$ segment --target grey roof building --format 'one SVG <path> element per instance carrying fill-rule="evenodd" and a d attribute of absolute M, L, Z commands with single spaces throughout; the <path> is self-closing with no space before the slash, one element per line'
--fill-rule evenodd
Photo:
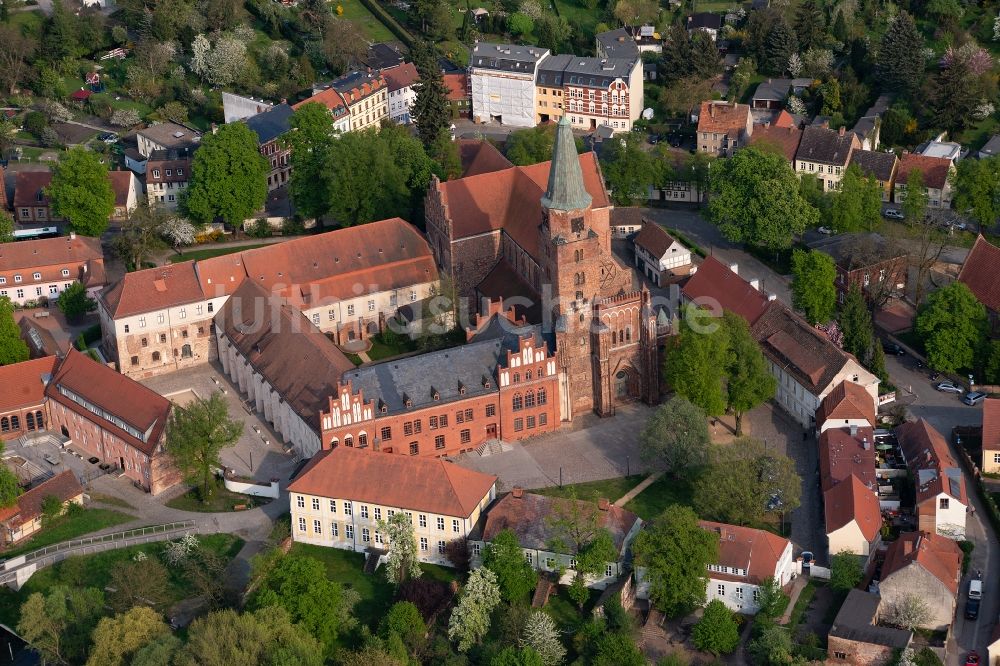
<path fill-rule="evenodd" d="M 855 150 L 851 156 L 850 163 L 858 166 L 864 176 L 873 177 L 882 182 L 889 182 L 893 179 L 898 162 L 895 153 L 863 150 Z"/>
<path fill-rule="evenodd" d="M 550 52 L 546 49 L 534 46 L 505 44 L 479 43 L 474 47 L 470 60 L 470 66 L 480 68 L 523 73 L 533 73 L 539 62 Z"/>
<path fill-rule="evenodd" d="M 826 127 L 809 126 L 804 129 L 796 155 L 796 160 L 842 166 L 846 166 L 852 150 L 853 142 L 857 140 L 853 133 L 846 133 L 842 127 L 840 131 L 830 129 Z"/>
<path fill-rule="evenodd" d="M 1000 134 L 992 136 L 980 150 L 978 154 L 978 159 L 985 159 L 999 155 L 1000 155 Z"/>
<path fill-rule="evenodd" d="M 245 121 L 247 125 L 258 136 L 258 143 L 262 145 L 286 133 L 290 128 L 290 119 L 294 111 L 287 103 L 282 103 L 264 112 L 251 117 Z"/>
<path fill-rule="evenodd" d="M 606 89 L 618 78 L 628 82 L 637 59 L 583 57 L 571 55 L 552 55 L 538 65 L 537 84 L 558 87 L 568 85 Z"/>
<path fill-rule="evenodd" d="M 633 59 L 639 56 L 639 49 L 632 35 L 624 28 L 603 32 L 596 35 L 596 49 L 599 56 L 607 58 L 624 58 Z"/>
<path fill-rule="evenodd" d="M 829 632 L 829 651 L 831 658 L 838 652 L 845 656 L 840 659 L 855 663 L 862 663 L 852 658 L 864 658 L 871 659 L 881 652 L 878 648 L 883 648 L 890 656 L 894 650 L 900 650 L 907 647 L 912 639 L 912 632 L 894 628 L 878 626 L 876 622 L 881 599 L 878 595 L 852 588 L 843 603 Z"/>

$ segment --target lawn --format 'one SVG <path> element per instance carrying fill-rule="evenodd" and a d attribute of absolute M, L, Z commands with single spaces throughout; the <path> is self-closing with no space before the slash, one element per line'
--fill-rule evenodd
<path fill-rule="evenodd" d="M 76 510 L 61 517 L 35 535 L 27 541 L 10 550 L 2 552 L 0 556 L 7 558 L 82 536 L 103 529 L 128 522 L 134 519 L 133 515 L 109 509 L 93 508 Z"/>
<path fill-rule="evenodd" d="M 599 481 L 537 489 L 532 491 L 539 494 L 557 497 L 574 497 L 587 500 L 595 498 L 606 498 L 613 502 L 622 497 L 642 481 L 645 477 L 640 474 L 627 477 L 615 478 Z"/>
<path fill-rule="evenodd" d="M 76 587 L 95 587 L 103 590 L 111 581 L 111 570 L 116 563 L 132 560 L 138 552 L 145 552 L 149 557 L 158 556 L 165 547 L 163 541 L 71 558 L 53 566 L 40 570 L 29 579 L 22 589 L 16 592 L 5 587 L 0 588 L 0 622 L 12 627 L 17 624 L 20 606 L 26 598 L 36 591 L 44 593 L 54 586 L 60 584 Z M 228 563 L 242 548 L 244 540 L 229 534 L 215 534 L 197 537 L 204 547 L 218 554 Z M 177 569 L 168 569 L 170 574 L 167 593 L 163 606 L 168 606 L 190 596 L 193 592 L 190 586 Z"/>
<path fill-rule="evenodd" d="M 180 510 L 211 513 L 235 511 L 234 506 L 245 505 L 247 509 L 269 503 L 267 498 L 256 498 L 227 490 L 221 482 L 217 482 L 209 502 L 202 502 L 198 488 L 193 488 L 182 495 L 168 501 L 166 506 Z"/>
<path fill-rule="evenodd" d="M 591 10 L 580 4 L 579 0 L 552 0 L 553 4 L 557 7 L 559 15 L 566 20 L 576 34 L 582 34 L 584 37 L 583 41 L 588 44 L 590 49 L 594 49 L 596 28 L 601 16 L 600 10 Z M 582 41 L 578 38 L 574 37 L 573 42 L 578 44 Z M 588 55 L 589 53 L 580 55 Z"/>
<path fill-rule="evenodd" d="M 407 336 L 401 335 L 395 335 L 392 340 L 387 341 L 381 333 L 370 338 L 371 348 L 366 352 L 373 362 L 402 354 L 409 353 L 417 350 L 417 344 Z"/>
<path fill-rule="evenodd" d="M 360 28 L 368 39 L 374 42 L 392 41 L 396 39 L 392 32 L 358 0 L 338 0 L 335 5 L 343 8 L 343 17 L 352 21 Z"/>
<path fill-rule="evenodd" d="M 672 504 L 678 504 L 690 506 L 692 502 L 693 482 L 698 476 L 698 472 L 691 472 L 684 475 L 683 479 L 675 479 L 666 475 L 662 476 L 626 505 L 625 508 L 647 521 L 652 519 L 661 514 L 666 507 Z"/>
<path fill-rule="evenodd" d="M 266 246 L 267 243 L 255 244 L 239 246 L 230 245 L 226 246 L 206 248 L 186 251 L 178 255 L 173 256 L 168 260 L 173 263 L 178 263 L 193 260 L 202 260 L 206 259 L 238 252 L 250 250 Z"/>

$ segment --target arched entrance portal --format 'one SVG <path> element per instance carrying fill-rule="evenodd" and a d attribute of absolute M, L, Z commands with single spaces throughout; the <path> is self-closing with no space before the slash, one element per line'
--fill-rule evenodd
<path fill-rule="evenodd" d="M 615 375 L 613 380 L 614 384 L 614 393 L 616 402 L 622 402 L 634 400 L 639 398 L 640 388 L 639 376 L 635 369 L 630 367 L 623 367 L 618 370 Z"/>

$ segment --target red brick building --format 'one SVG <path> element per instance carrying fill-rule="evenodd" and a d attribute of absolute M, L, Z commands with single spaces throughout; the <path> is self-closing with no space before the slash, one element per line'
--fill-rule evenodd
<path fill-rule="evenodd" d="M 54 357 L 46 357 L 0 367 L 0 439 L 11 440 L 27 432 L 44 429 L 47 420 L 45 416 L 45 384 L 54 372 L 58 359 Z"/>

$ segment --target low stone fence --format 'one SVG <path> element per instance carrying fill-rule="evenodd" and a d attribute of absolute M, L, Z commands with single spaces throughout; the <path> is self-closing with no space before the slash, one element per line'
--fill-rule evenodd
<path fill-rule="evenodd" d="M 226 489 L 238 493 L 258 497 L 264 497 L 273 499 L 277 499 L 280 494 L 280 484 L 278 479 L 274 478 L 267 482 L 257 481 L 235 476 L 230 469 L 223 476 L 224 485 Z"/>

